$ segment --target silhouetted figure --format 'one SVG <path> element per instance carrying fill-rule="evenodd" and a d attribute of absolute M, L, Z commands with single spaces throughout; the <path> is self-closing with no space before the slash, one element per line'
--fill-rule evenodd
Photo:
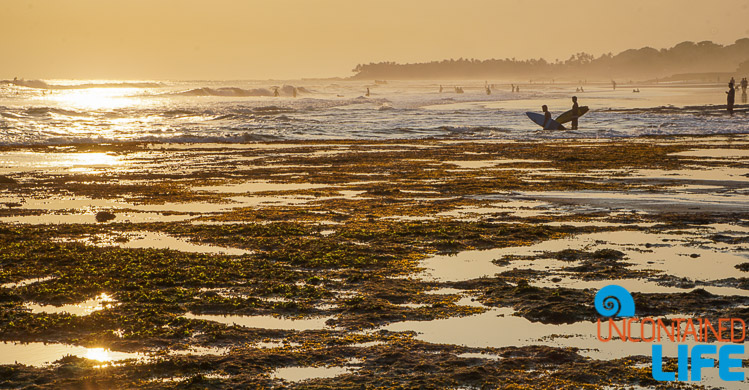
<path fill-rule="evenodd" d="M 613 80 L 611 81 L 613 90 L 616 90 L 617 83 Z"/>
<path fill-rule="evenodd" d="M 734 77 L 731 77 L 730 81 L 728 82 L 731 84 L 735 85 L 735 81 Z"/>
<path fill-rule="evenodd" d="M 515 92 L 515 85 L 513 84 L 511 84 L 511 88 L 513 93 Z"/>
<path fill-rule="evenodd" d="M 734 84 L 731 82 L 729 82 L 729 91 L 726 92 L 727 96 L 727 109 L 731 117 L 732 115 L 733 117 L 733 113 L 735 98 L 735 93 Z"/>
<path fill-rule="evenodd" d="M 519 85 L 515 87 L 516 91 L 516 92 L 520 92 L 520 86 Z"/>
<path fill-rule="evenodd" d="M 741 81 L 741 86 L 743 94 L 746 94 L 747 87 L 749 86 L 749 80 L 746 79 L 748 78 L 743 78 Z"/>
<path fill-rule="evenodd" d="M 578 92 L 580 92 L 580 88 L 578 86 L 576 89 L 576 92 L 580 93 Z"/>
<path fill-rule="evenodd" d="M 584 88 L 582 87 L 580 87 L 580 92 L 584 92 Z"/>
<path fill-rule="evenodd" d="M 443 91 L 443 87 L 441 84 L 439 87 L 439 93 L 442 93 Z"/>
<path fill-rule="evenodd" d="M 293 87 L 292 91 L 292 95 L 295 99 L 297 96 L 297 88 L 295 87 Z"/>
<path fill-rule="evenodd" d="M 274 90 L 274 97 L 279 97 L 280 95 L 279 90 L 280 89 L 276 88 Z"/>
<path fill-rule="evenodd" d="M 748 99 L 747 98 L 747 93 L 745 92 L 743 92 L 741 96 L 741 102 L 745 104 L 746 104 Z"/>
<path fill-rule="evenodd" d="M 491 90 L 487 85 L 486 89 L 486 93 L 487 95 L 491 95 Z"/>
<path fill-rule="evenodd" d="M 370 95 L 370 90 L 368 87 L 366 90 L 366 94 L 365 96 L 369 97 Z"/>
<path fill-rule="evenodd" d="M 547 105 L 542 105 L 542 110 L 544 114 L 544 121 L 543 128 L 545 129 L 548 127 L 547 126 L 552 119 L 551 113 L 548 110 L 548 109 Z"/>
<path fill-rule="evenodd" d="M 573 104 L 572 109 L 572 113 L 571 130 L 576 130 L 578 129 L 579 107 L 576 96 L 572 97 Z"/>

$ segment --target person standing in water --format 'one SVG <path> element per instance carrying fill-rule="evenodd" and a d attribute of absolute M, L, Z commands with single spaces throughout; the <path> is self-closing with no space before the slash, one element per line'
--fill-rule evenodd
<path fill-rule="evenodd" d="M 746 94 L 747 87 L 749 86 L 749 80 L 748 82 L 747 78 L 743 78 L 741 81 L 740 85 L 744 94 Z"/>
<path fill-rule="evenodd" d="M 727 96 L 727 109 L 729 113 L 730 116 L 733 116 L 733 111 L 735 99 L 735 93 L 734 84 L 730 81 L 728 85 L 730 90 L 726 92 Z"/>
<path fill-rule="evenodd" d="M 366 94 L 365 96 L 369 97 L 370 95 L 370 90 L 368 87 L 366 90 Z"/>
<path fill-rule="evenodd" d="M 546 129 L 549 123 L 552 119 L 551 114 L 548 110 L 548 109 L 547 105 L 542 105 L 542 110 L 544 114 L 544 117 L 543 128 Z"/>
<path fill-rule="evenodd" d="M 573 96 L 572 99 L 573 102 L 572 111 L 571 130 L 576 130 L 578 129 L 579 107 L 576 96 Z"/>

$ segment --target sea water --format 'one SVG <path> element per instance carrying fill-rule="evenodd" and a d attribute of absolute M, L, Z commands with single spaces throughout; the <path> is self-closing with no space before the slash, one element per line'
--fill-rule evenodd
<path fill-rule="evenodd" d="M 511 93 L 509 85 L 497 83 L 489 96 L 482 81 L 389 81 L 386 85 L 367 81 L 335 80 L 258 81 L 159 81 L 137 82 L 89 80 L 47 80 L 22 86 L 7 80 L 0 82 L 0 144 L 11 145 L 144 141 L 159 142 L 237 142 L 283 140 L 456 138 L 475 139 L 619 138 L 646 135 L 739 133 L 749 132 L 749 124 L 744 111 L 731 118 L 720 105 L 725 104 L 724 88 L 719 85 L 660 84 L 640 87 L 640 94 L 622 86 L 614 92 L 607 84 L 587 85 L 584 92 L 576 92 L 573 84 L 526 84 L 519 93 Z M 571 107 L 571 95 L 578 95 L 580 106 L 587 105 L 592 111 L 580 119 L 580 130 L 557 132 L 543 131 L 526 117 L 525 111 L 540 111 L 541 104 L 547 104 L 555 117 Z M 462 86 L 465 93 L 455 94 L 453 86 Z"/>

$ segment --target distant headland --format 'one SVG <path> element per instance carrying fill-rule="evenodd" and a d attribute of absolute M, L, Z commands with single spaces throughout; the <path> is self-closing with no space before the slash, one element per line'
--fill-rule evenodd
<path fill-rule="evenodd" d="M 543 82 L 557 79 L 578 80 L 600 80 L 619 79 L 658 80 L 668 77 L 671 82 L 684 76 L 692 81 L 719 81 L 726 73 L 749 74 L 749 38 L 742 38 L 729 45 L 720 45 L 710 41 L 694 42 L 688 41 L 680 43 L 671 48 L 657 49 L 650 47 L 627 50 L 615 55 L 611 53 L 604 54 L 598 57 L 585 53 L 574 54 L 567 60 L 550 62 L 542 58 L 525 60 L 518 60 L 514 58 L 480 60 L 463 58 L 421 63 L 400 64 L 393 62 L 359 64 L 352 71 L 357 73 L 350 78 L 356 80 L 371 79 L 531 79 Z"/>

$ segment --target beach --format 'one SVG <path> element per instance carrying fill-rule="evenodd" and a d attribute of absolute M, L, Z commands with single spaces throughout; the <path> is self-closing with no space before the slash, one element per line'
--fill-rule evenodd
<path fill-rule="evenodd" d="M 572 5 L 555 1 L 244 1 L 162 0 L 158 1 L 26 0 L 2 2 L 0 86 L 0 389 L 47 390 L 183 389 L 520 390 L 736 390 L 748 388 L 749 254 L 749 6 L 747 0 L 580 1 Z"/>
<path fill-rule="evenodd" d="M 675 388 L 651 378 L 649 343 L 600 342 L 596 334 L 595 291 L 613 283 L 632 291 L 640 318 L 747 318 L 749 255 L 746 236 L 749 229 L 749 137 L 741 132 L 742 121 L 731 134 L 709 131 L 605 136 L 602 129 L 527 137 L 443 135 L 424 137 L 344 137 L 227 142 L 167 142 L 116 140 L 11 144 L 0 147 L 0 285 L 1 385 L 13 387 L 210 388 L 276 387 L 303 388 Z M 683 389 L 702 384 L 731 388 L 732 382 L 718 382 L 718 369 L 704 369 L 702 382 L 678 383 Z M 676 345 L 666 346 L 666 366 L 675 367 Z M 703 116 L 682 108 L 674 116 L 702 121 Z M 380 104 L 368 114 L 381 115 Z"/>

